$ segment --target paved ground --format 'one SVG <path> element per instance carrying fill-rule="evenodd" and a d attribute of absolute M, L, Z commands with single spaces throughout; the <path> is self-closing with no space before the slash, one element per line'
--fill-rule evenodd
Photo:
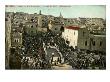
<path fill-rule="evenodd" d="M 52 69 L 57 70 L 73 70 L 72 66 L 66 64 L 62 64 L 64 65 L 54 66 L 53 65 Z"/>

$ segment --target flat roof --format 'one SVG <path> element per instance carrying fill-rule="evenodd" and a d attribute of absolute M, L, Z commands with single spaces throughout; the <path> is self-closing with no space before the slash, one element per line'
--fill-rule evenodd
<path fill-rule="evenodd" d="M 65 28 L 68 28 L 66 29 L 78 30 L 81 28 L 77 26 L 69 26 Z"/>

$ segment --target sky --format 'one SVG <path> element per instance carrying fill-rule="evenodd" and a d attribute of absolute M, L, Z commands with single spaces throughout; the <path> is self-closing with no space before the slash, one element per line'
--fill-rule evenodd
<path fill-rule="evenodd" d="M 29 14 L 34 13 L 39 13 L 40 9 L 42 13 L 43 14 L 48 15 L 59 16 L 61 11 L 62 16 L 65 18 L 74 18 L 83 17 L 87 17 L 96 18 L 94 17 L 100 18 L 104 18 L 105 20 L 106 16 L 106 6 L 104 5 L 72 5 L 74 6 L 66 5 L 67 6 L 62 5 L 58 5 L 54 6 L 56 5 L 52 6 L 53 5 L 38 6 L 32 5 L 34 6 L 29 5 L 25 6 L 27 5 L 23 6 L 24 5 L 20 6 L 22 5 L 17 6 L 13 5 L 15 6 L 11 5 L 13 6 L 6 6 L 5 11 L 8 12 L 20 12 L 31 13 Z"/>

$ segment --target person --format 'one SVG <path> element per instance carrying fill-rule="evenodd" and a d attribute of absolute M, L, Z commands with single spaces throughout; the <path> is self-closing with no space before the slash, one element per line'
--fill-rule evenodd
<path fill-rule="evenodd" d="M 16 60 L 15 64 L 16 62 L 15 67 L 17 69 L 21 69 L 21 58 L 18 56 L 16 56 Z"/>
<path fill-rule="evenodd" d="M 28 60 L 27 58 L 24 62 L 23 70 L 24 69 L 29 69 Z"/>
<path fill-rule="evenodd" d="M 54 64 L 56 67 L 57 63 L 57 62 L 56 59 Z"/>
<path fill-rule="evenodd" d="M 10 56 L 9 63 L 9 67 L 10 69 L 14 69 L 15 68 L 14 63 L 14 58 L 11 54 Z"/>
<path fill-rule="evenodd" d="M 57 64 L 58 64 L 60 60 L 58 56 L 57 60 Z"/>

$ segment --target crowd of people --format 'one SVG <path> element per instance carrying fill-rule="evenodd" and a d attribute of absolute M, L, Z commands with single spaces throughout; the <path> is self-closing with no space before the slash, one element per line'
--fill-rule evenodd
<path fill-rule="evenodd" d="M 74 68 L 72 69 L 106 69 L 106 54 L 107 53 L 103 52 L 94 51 L 82 50 L 76 48 L 75 50 L 72 46 L 69 46 L 69 42 L 64 40 L 64 39 L 59 36 L 59 38 L 58 36 L 55 40 L 57 41 L 55 42 L 58 46 L 59 51 L 61 52 L 64 58 L 65 64 L 66 62 Z"/>
<path fill-rule="evenodd" d="M 48 32 L 39 32 L 35 34 L 37 35 L 32 35 L 25 33 L 23 35 L 23 46 L 21 50 L 21 52 L 22 52 L 20 56 L 14 57 L 16 58 L 18 62 L 17 63 L 14 67 L 19 66 L 19 67 L 15 69 L 51 69 L 52 67 L 52 63 L 50 61 L 51 58 L 47 58 L 49 57 L 47 53 L 46 55 L 46 51 L 45 48 L 47 48 L 49 46 L 53 46 L 57 48 L 62 55 L 64 59 L 64 62 L 62 63 L 65 63 L 71 66 L 72 66 L 73 69 L 105 69 L 106 67 L 106 57 L 105 53 L 99 53 L 98 51 L 98 53 L 85 50 L 74 49 L 72 46 L 69 46 L 69 42 L 64 40 L 65 39 L 61 37 L 61 33 L 57 34 L 50 31 Z M 14 62 L 11 62 L 11 66 L 13 63 Z"/>

